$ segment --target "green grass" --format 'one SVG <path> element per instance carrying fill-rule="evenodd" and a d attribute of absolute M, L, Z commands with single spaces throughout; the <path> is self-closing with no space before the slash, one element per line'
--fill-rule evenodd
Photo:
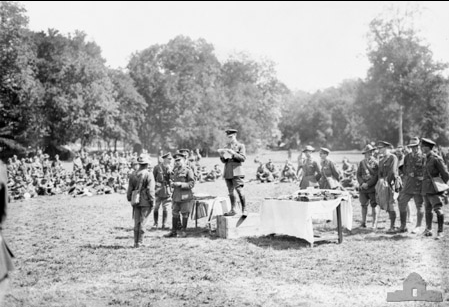
<path fill-rule="evenodd" d="M 319 242 L 312 248 L 302 239 L 285 236 L 252 237 L 228 240 L 209 235 L 204 229 L 205 221 L 200 219 L 199 230 L 194 230 L 194 221 L 189 221 L 189 236 L 185 238 L 168 239 L 161 237 L 167 231 L 147 230 L 146 247 L 133 250 L 133 223 L 131 219 L 131 208 L 124 195 L 116 194 L 79 198 L 64 196 L 44 197 L 10 204 L 8 218 L 3 233 L 15 255 L 16 270 L 12 274 L 12 284 L 4 306 L 311 306 L 435 306 L 431 304 L 397 303 L 386 303 L 387 292 L 401 289 L 403 280 L 412 272 L 417 272 L 428 282 L 428 289 L 444 291 L 444 298 L 448 297 L 449 287 L 448 239 L 437 241 L 410 234 L 387 236 L 382 229 L 376 234 L 369 230 L 356 228 L 350 233 L 346 231 L 343 243 Z M 298 189 L 294 183 L 270 184 L 249 183 L 245 186 L 250 212 L 258 212 L 264 197 L 288 194 Z M 220 196 L 226 196 L 225 182 L 221 180 L 213 183 L 197 184 L 195 191 Z M 275 163 L 282 163 L 287 158 L 287 152 L 267 152 L 262 157 L 271 157 Z M 255 176 L 254 156 L 249 156 L 246 166 L 248 176 Z M 360 204 L 354 199 L 354 227 L 360 223 Z M 205 158 L 202 164 L 211 166 L 219 162 L 218 158 Z M 380 227 L 385 228 L 388 221 L 386 213 L 381 212 Z M 327 226 L 315 226 L 334 235 L 335 229 Z M 355 152 L 354 159 L 362 156 Z M 152 217 L 147 226 L 152 226 Z M 334 157 L 343 156 L 335 152 Z"/>

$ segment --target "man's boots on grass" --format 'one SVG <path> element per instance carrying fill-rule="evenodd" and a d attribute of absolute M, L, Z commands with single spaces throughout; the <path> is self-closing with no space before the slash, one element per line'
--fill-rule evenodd
<path fill-rule="evenodd" d="M 166 229 L 166 225 L 165 227 L 166 223 L 168 214 L 167 211 L 163 211 L 162 224 L 162 228 L 160 228 L 164 230 Z"/>
<path fill-rule="evenodd" d="M 173 237 L 177 237 L 177 232 L 178 224 L 180 219 L 179 216 L 177 217 L 172 217 L 172 229 L 169 234 L 164 235 L 164 237 L 169 238 Z"/>
<path fill-rule="evenodd" d="M 408 232 L 407 225 L 407 211 L 402 211 L 404 212 L 400 212 L 400 219 L 401 225 L 398 231 L 399 233 L 403 233 Z"/>
<path fill-rule="evenodd" d="M 231 204 L 231 210 L 228 212 L 223 215 L 225 216 L 232 216 L 236 215 L 235 209 L 236 203 L 235 195 L 234 194 L 230 194 L 229 196 Z"/>
<path fill-rule="evenodd" d="M 438 216 L 437 214 L 438 230 L 436 239 L 440 239 L 443 238 L 444 235 L 443 230 L 444 220 L 444 216 L 443 214 L 439 214 Z"/>

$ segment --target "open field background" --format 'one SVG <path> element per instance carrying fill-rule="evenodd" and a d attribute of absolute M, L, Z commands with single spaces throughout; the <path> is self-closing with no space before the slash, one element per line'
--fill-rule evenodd
<path fill-rule="evenodd" d="M 441 304 L 423 303 L 386 303 L 386 293 L 402 289 L 402 282 L 412 272 L 418 273 L 428 282 L 428 289 L 443 291 L 443 298 L 449 297 L 449 240 L 437 241 L 410 234 L 386 235 L 387 213 L 381 212 L 380 230 L 376 233 L 369 229 L 359 229 L 360 217 L 360 206 L 357 199 L 353 199 L 354 215 L 354 230 L 346 233 L 342 245 L 331 242 L 322 242 L 311 248 L 301 239 L 283 236 L 252 237 L 230 240 L 217 238 L 204 231 L 204 219 L 200 220 L 199 229 L 194 229 L 194 222 L 190 220 L 188 238 L 165 239 L 161 236 L 167 231 L 149 230 L 146 234 L 146 248 L 132 249 L 133 239 L 131 208 L 123 193 L 79 198 L 64 196 L 41 197 L 27 201 L 11 203 L 3 233 L 15 255 L 16 271 L 12 273 L 12 285 L 4 306 L 248 306 L 449 306 L 447 301 Z M 273 183 L 259 184 L 251 182 L 245 186 L 250 212 L 257 212 L 265 197 L 287 194 L 297 190 L 297 185 L 290 183 L 277 184 Z M 224 180 L 219 182 L 197 184 L 194 191 L 219 196 L 227 196 Z M 278 165 L 287 159 L 287 152 L 261 152 L 259 156 L 265 163 L 269 157 Z M 339 164 L 345 155 L 353 163 L 363 158 L 359 152 L 331 153 L 331 158 Z M 257 165 L 253 161 L 255 156 L 249 156 L 246 165 L 248 178 L 254 178 Z M 219 158 L 204 158 L 202 164 L 210 167 L 219 162 Z M 335 232 L 333 228 L 322 226 L 330 233 Z M 146 228 L 152 226 L 152 217 Z M 293 160 L 296 161 L 297 153 L 293 153 Z M 444 210 L 449 213 L 447 205 Z"/>

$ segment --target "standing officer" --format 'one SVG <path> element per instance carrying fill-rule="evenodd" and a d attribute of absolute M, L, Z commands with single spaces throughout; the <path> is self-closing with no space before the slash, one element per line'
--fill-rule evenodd
<path fill-rule="evenodd" d="M 240 143 L 236 139 L 237 130 L 233 129 L 227 129 L 225 132 L 228 139 L 228 144 L 223 150 L 219 150 L 220 156 L 220 160 L 225 164 L 224 171 L 224 176 L 229 194 L 231 205 L 231 210 L 223 215 L 228 216 L 233 216 L 237 213 L 235 212 L 236 200 L 234 190 L 236 190 L 239 197 L 242 208 L 242 216 L 247 216 L 245 195 L 243 193 L 244 181 L 243 183 L 244 175 L 242 164 L 246 159 L 246 153 L 244 144 Z"/>
<path fill-rule="evenodd" d="M 341 187 L 340 182 L 340 174 L 336 168 L 333 162 L 328 158 L 330 150 L 326 148 L 320 148 L 321 168 L 321 177 L 319 183 L 320 189 L 335 189 Z"/>
<path fill-rule="evenodd" d="M 366 229 L 366 221 L 368 210 L 368 204 L 370 204 L 372 209 L 372 215 L 373 219 L 372 224 L 373 229 L 377 229 L 377 220 L 380 209 L 377 205 L 375 191 L 375 187 L 378 180 L 378 163 L 374 158 L 374 154 L 375 148 L 369 144 L 365 146 L 362 152 L 365 157 L 359 164 L 357 171 L 357 178 L 359 185 L 359 197 L 362 208 L 362 220 L 361 227 Z"/>
<path fill-rule="evenodd" d="M 423 173 L 424 179 L 422 185 L 422 192 L 424 199 L 425 206 L 426 228 L 423 234 L 425 236 L 432 236 L 432 223 L 433 215 L 432 210 L 436 212 L 438 225 L 437 239 L 443 236 L 444 215 L 443 210 L 444 197 L 443 192 L 437 192 L 434 187 L 432 182 L 432 178 L 440 176 L 445 183 L 447 183 L 449 179 L 449 174 L 444 164 L 443 159 L 432 151 L 435 144 L 431 139 L 422 138 L 421 143 L 421 149 L 426 158 Z"/>
<path fill-rule="evenodd" d="M 406 224 L 407 222 L 407 205 L 412 197 L 416 206 L 417 214 L 417 219 L 416 226 L 412 233 L 417 233 L 420 229 L 423 217 L 423 198 L 421 194 L 423 177 L 423 169 L 425 157 L 420 151 L 419 142 L 419 138 L 416 137 L 411 139 L 408 147 L 411 148 L 412 152 L 406 155 L 403 160 L 402 173 L 403 171 L 403 187 L 399 194 L 398 200 L 401 225 L 398 232 L 407 232 Z"/>
<path fill-rule="evenodd" d="M 306 157 L 298 166 L 298 174 L 301 169 L 303 173 L 302 178 L 300 182 L 300 189 L 305 189 L 309 187 L 318 187 L 318 181 L 321 177 L 320 173 L 320 169 L 317 162 L 312 159 L 311 154 L 315 149 L 311 146 L 307 145 L 303 151 Z"/>
<path fill-rule="evenodd" d="M 176 153 L 174 156 L 175 164 L 174 169 L 170 177 L 173 189 L 172 202 L 172 231 L 163 237 L 176 237 L 178 228 L 180 223 L 180 215 L 182 215 L 182 223 L 180 237 L 186 237 L 186 230 L 189 217 L 193 202 L 193 195 L 192 190 L 195 184 L 195 181 L 193 172 L 190 168 L 186 166 L 186 156 L 181 153 Z"/>
<path fill-rule="evenodd" d="M 154 223 L 153 228 L 157 228 L 158 226 L 159 207 L 162 205 L 162 229 L 166 229 L 165 228 L 168 212 L 167 213 L 168 206 L 171 202 L 170 174 L 172 170 L 171 161 L 172 163 L 172 156 L 170 152 L 161 156 L 162 160 L 162 163 L 159 163 L 153 170 L 153 176 L 154 174 L 156 188 L 155 193 L 156 198 L 154 210 L 153 215 L 154 219 Z"/>
<path fill-rule="evenodd" d="M 139 194 L 139 203 L 134 205 L 133 211 L 134 215 L 134 247 L 138 248 L 139 246 L 143 246 L 144 227 L 151 212 L 155 198 L 155 182 L 153 174 L 148 168 L 150 163 L 149 158 L 142 154 L 137 160 L 139 168 L 134 175 L 135 177 L 129 182 L 127 196 L 128 201 L 132 201 L 132 192 L 140 189 Z"/>
<path fill-rule="evenodd" d="M 376 201 L 380 207 L 388 212 L 390 220 L 390 228 L 385 232 L 388 234 L 392 234 L 396 233 L 395 226 L 396 214 L 395 207 L 397 204 L 397 193 L 400 187 L 400 180 L 398 170 L 398 157 L 390 152 L 393 148 L 391 143 L 383 141 L 378 141 L 378 147 L 382 158 L 379 162 L 378 181 L 376 185 Z"/>

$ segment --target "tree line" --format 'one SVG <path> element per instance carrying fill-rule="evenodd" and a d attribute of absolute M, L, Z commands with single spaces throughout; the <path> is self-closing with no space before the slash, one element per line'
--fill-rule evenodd
<path fill-rule="evenodd" d="M 104 140 L 114 148 L 120 141 L 129 146 L 139 143 L 153 153 L 159 149 L 170 150 L 182 147 L 199 148 L 207 152 L 214 152 L 224 141 L 224 129 L 231 127 L 239 130 L 239 137 L 251 152 L 268 144 L 284 142 L 288 148 L 297 148 L 309 144 L 337 149 L 358 149 L 371 140 L 384 139 L 399 145 L 412 136 L 423 136 L 432 138 L 440 144 L 447 145 L 449 141 L 447 130 L 448 116 L 448 79 L 444 75 L 448 64 L 435 62 L 429 47 L 423 42 L 414 28 L 406 24 L 411 15 L 396 15 L 392 18 L 376 18 L 370 23 L 368 55 L 371 65 L 364 80 L 344 80 L 339 86 L 311 93 L 292 91 L 277 78 L 275 64 L 269 60 L 255 60 L 243 53 L 233 55 L 222 63 L 216 58 L 213 45 L 202 39 L 194 40 L 181 34 L 165 44 L 157 44 L 132 54 L 125 70 L 107 67 L 97 44 L 86 39 L 86 33 L 80 32 L 64 35 L 54 28 L 42 33 L 29 30 L 25 8 L 15 2 L 3 1 L 0 7 L 0 148 L 49 148 L 75 142 L 86 146 L 97 140 Z"/>

